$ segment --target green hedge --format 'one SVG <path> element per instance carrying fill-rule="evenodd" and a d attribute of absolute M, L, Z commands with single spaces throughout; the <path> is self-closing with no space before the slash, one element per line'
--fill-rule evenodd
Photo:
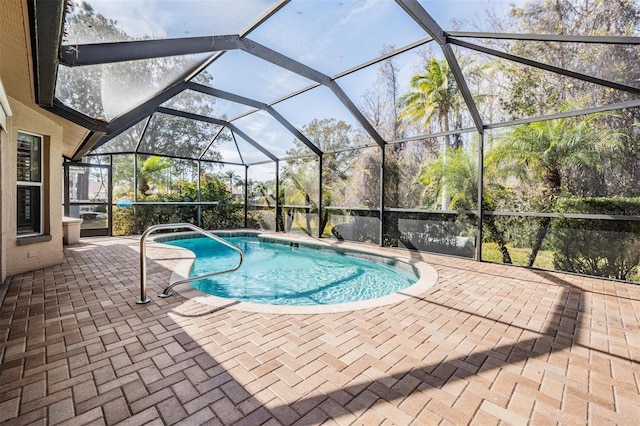
<path fill-rule="evenodd" d="M 549 242 L 554 254 L 554 269 L 624 280 L 637 280 L 638 267 L 640 263 L 640 221 L 628 220 L 582 219 L 572 219 L 565 218 L 554 220 Z M 605 198 L 561 199 L 556 206 L 556 211 L 566 213 L 594 214 L 624 216 L 636 216 L 640 214 L 640 198 L 611 197 Z"/>

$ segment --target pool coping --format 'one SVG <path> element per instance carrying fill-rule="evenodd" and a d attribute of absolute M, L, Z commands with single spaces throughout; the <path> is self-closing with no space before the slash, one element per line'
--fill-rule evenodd
<path fill-rule="evenodd" d="M 393 262 L 401 262 L 409 265 L 419 276 L 418 281 L 411 286 L 398 292 L 385 296 L 373 299 L 327 305 L 307 305 L 303 306 L 273 305 L 238 301 L 207 294 L 189 285 L 181 285 L 174 287 L 172 291 L 184 297 L 215 308 L 225 308 L 249 312 L 276 314 L 312 314 L 346 312 L 356 310 L 369 309 L 399 303 L 410 298 L 417 297 L 435 285 L 439 277 L 437 271 L 429 264 L 419 259 L 412 258 L 409 251 L 405 254 L 390 251 L 386 248 L 357 243 L 326 239 L 294 234 L 264 233 L 264 231 L 242 230 L 220 231 L 210 231 L 218 236 L 249 236 L 256 237 L 268 242 L 285 243 L 296 243 L 304 247 L 354 252 L 365 255 L 372 255 L 389 259 Z M 187 249 L 171 246 L 184 252 L 183 256 L 172 272 L 168 285 L 188 277 L 196 255 Z M 159 243 L 176 239 L 182 239 L 186 236 L 194 234 L 189 232 L 182 232 L 169 235 L 158 235 L 153 240 Z M 197 234 L 193 237 L 201 237 Z"/>

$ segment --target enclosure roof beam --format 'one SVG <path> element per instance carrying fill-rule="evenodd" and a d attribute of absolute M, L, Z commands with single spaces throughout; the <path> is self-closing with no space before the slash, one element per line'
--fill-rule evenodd
<path fill-rule="evenodd" d="M 273 108 L 267 104 L 259 102 L 255 100 L 247 98 L 234 94 L 206 86 L 191 82 L 187 83 L 187 88 L 196 91 L 207 94 L 241 104 L 266 111 L 274 118 L 317 155 L 322 155 L 322 151 L 288 121 Z"/>
<path fill-rule="evenodd" d="M 440 26 L 431 16 L 419 3 L 417 0 L 396 0 L 399 6 L 416 22 L 439 44 L 442 45 L 446 43 L 446 34 Z"/>
<path fill-rule="evenodd" d="M 71 159 L 74 161 L 78 161 L 88 153 L 95 144 L 98 141 L 104 136 L 105 132 L 90 132 L 80 145 L 73 155 Z"/>
<path fill-rule="evenodd" d="M 65 0 L 29 0 L 28 7 L 31 23 L 31 32 L 33 57 L 35 96 L 35 102 L 41 106 L 52 107 L 54 103 L 58 61 L 57 54 L 63 31 L 63 22 L 65 6 Z"/>
<path fill-rule="evenodd" d="M 89 130 L 95 132 L 107 132 L 108 124 L 104 121 L 93 118 L 86 115 L 65 105 L 57 99 L 54 98 L 52 105 L 48 106 L 41 105 L 44 109 L 49 111 Z"/>
<path fill-rule="evenodd" d="M 335 81 L 328 76 L 318 71 L 264 46 L 251 40 L 244 38 L 242 41 L 242 50 L 266 61 L 279 66 L 292 72 L 328 87 L 338 98 L 370 136 L 383 148 L 385 144 L 385 141 L 372 126 L 351 100 L 342 90 Z"/>
<path fill-rule="evenodd" d="M 474 32 L 450 31 L 446 33 L 449 37 L 472 38 L 491 39 L 514 40 L 532 41 L 553 42 L 578 43 L 613 44 L 636 45 L 640 44 L 640 37 L 632 36 L 602 36 L 580 35 L 548 34 L 533 34 L 511 33 Z"/>
<path fill-rule="evenodd" d="M 316 70 L 249 39 L 235 35 L 201 37 L 154 40 L 145 40 L 95 44 L 71 45 L 61 46 L 60 55 L 61 63 L 70 66 L 83 66 L 189 54 L 240 49 L 245 52 L 311 80 L 329 87 L 365 130 L 381 147 L 386 143 L 369 122 L 337 84 L 328 76 Z M 319 150 L 309 147 L 319 155 Z M 305 140 L 304 136 L 301 140 L 306 144 Z"/>
<path fill-rule="evenodd" d="M 199 161 L 201 161 L 204 156 L 216 140 L 220 134 L 221 134 L 225 127 L 223 126 L 221 127 L 220 127 L 214 136 L 206 147 L 202 152 L 198 158 Z"/>
<path fill-rule="evenodd" d="M 240 130 L 234 125 L 226 121 L 197 114 L 162 107 L 158 107 L 155 112 L 168 114 L 194 120 L 216 124 L 222 125 L 227 127 L 238 134 L 262 153 L 273 161 L 277 161 L 279 159 L 260 144 Z"/>
<path fill-rule="evenodd" d="M 155 58 L 221 51 L 231 50 L 240 48 L 241 39 L 239 35 L 223 35 L 219 36 L 209 36 L 152 40 L 139 40 L 94 44 L 66 45 L 60 46 L 60 63 L 71 67 L 104 64 Z"/>
<path fill-rule="evenodd" d="M 547 115 L 531 117 L 504 122 L 486 125 L 487 129 L 493 129 L 513 126 L 557 119 L 567 118 L 591 114 L 613 111 L 630 108 L 636 108 L 640 107 L 640 99 L 630 101 L 611 104 L 585 109 L 570 111 Z"/>
<path fill-rule="evenodd" d="M 241 33 L 239 37 L 243 37 L 253 31 L 270 18 L 287 4 L 291 1 L 289 0 L 281 0 L 275 4 Z M 220 51 L 215 53 L 191 72 L 185 79 L 185 81 L 189 81 L 225 53 L 225 51 Z"/>
<path fill-rule="evenodd" d="M 533 67 L 562 75 L 595 84 L 635 94 L 640 94 L 640 88 L 634 87 L 595 77 L 572 71 L 562 68 L 546 64 L 489 48 L 471 43 L 455 39 L 449 39 L 450 43 L 476 51 Z"/>
<path fill-rule="evenodd" d="M 482 134 L 484 130 L 483 122 L 454 53 L 448 44 L 447 35 L 445 32 L 422 6 L 417 0 L 395 0 L 405 11 L 409 15 L 440 45 L 443 51 L 445 58 L 448 62 L 457 84 L 466 103 L 478 132 Z M 441 129 L 446 131 L 447 129 Z"/>

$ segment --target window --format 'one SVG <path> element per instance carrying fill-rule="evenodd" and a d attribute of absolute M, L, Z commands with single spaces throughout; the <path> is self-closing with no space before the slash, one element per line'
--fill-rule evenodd
<path fill-rule="evenodd" d="M 18 237 L 38 235 L 42 234 L 42 204 L 43 193 L 42 172 L 42 137 L 28 133 L 18 132 L 17 143 L 17 231 Z"/>

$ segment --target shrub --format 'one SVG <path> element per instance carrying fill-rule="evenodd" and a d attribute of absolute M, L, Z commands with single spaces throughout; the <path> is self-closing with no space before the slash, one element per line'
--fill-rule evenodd
<path fill-rule="evenodd" d="M 554 256 L 554 269 L 623 280 L 631 280 L 636 275 L 640 261 L 640 221 L 627 220 L 581 219 L 563 218 L 554 220 L 550 241 Z M 613 197 L 606 198 L 562 199 L 557 205 L 557 210 L 566 213 L 600 214 L 604 215 L 635 216 L 640 212 L 640 198 L 631 198 Z"/>

